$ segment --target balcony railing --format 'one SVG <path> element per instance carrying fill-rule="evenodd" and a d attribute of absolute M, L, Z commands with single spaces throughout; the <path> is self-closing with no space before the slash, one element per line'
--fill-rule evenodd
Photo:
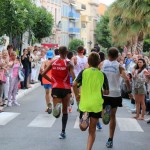
<path fill-rule="evenodd" d="M 86 5 L 84 4 L 77 4 L 76 9 L 78 11 L 82 11 L 86 10 Z"/>
<path fill-rule="evenodd" d="M 69 0 L 69 3 L 72 4 L 76 4 L 76 1 L 78 0 Z"/>
<path fill-rule="evenodd" d="M 71 12 L 70 11 L 68 17 L 71 19 L 79 19 L 80 18 L 80 14 L 75 13 Z"/>
<path fill-rule="evenodd" d="M 79 34 L 80 32 L 80 28 L 69 28 L 69 34 Z"/>

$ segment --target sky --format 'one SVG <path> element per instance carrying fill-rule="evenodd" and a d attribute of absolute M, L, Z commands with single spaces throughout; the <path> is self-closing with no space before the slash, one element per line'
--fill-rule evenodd
<path fill-rule="evenodd" d="M 116 0 L 99 0 L 100 2 L 105 4 L 109 6 L 111 4 Z"/>

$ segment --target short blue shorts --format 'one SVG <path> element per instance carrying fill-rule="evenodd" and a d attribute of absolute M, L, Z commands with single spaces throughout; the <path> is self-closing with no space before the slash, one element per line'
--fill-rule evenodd
<path fill-rule="evenodd" d="M 72 87 L 73 84 L 73 80 L 71 75 L 70 77 L 70 84 Z"/>
<path fill-rule="evenodd" d="M 43 85 L 45 89 L 49 89 L 53 87 L 52 86 L 51 84 L 43 84 Z"/>

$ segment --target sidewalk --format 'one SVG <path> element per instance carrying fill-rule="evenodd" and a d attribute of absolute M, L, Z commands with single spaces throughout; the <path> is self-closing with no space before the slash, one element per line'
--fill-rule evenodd
<path fill-rule="evenodd" d="M 39 87 L 41 84 L 42 83 L 37 83 L 35 84 L 30 85 L 32 86 L 32 87 L 28 89 L 19 89 L 19 91 L 17 95 L 17 99 L 19 99 L 27 95 L 35 89 Z M 7 105 L 3 107 L 0 106 L 0 111 L 3 111 L 4 108 L 8 106 Z"/>
<path fill-rule="evenodd" d="M 123 104 L 127 109 L 130 113 L 131 111 L 131 110 L 135 108 L 135 105 L 131 104 L 131 100 L 129 99 L 123 98 Z"/>

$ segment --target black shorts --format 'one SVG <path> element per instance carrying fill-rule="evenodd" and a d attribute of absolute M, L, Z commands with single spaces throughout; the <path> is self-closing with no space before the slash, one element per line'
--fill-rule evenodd
<path fill-rule="evenodd" d="M 89 117 L 96 118 L 96 119 L 101 118 L 101 112 L 96 113 L 92 112 L 89 112 Z M 81 119 L 83 115 L 83 113 L 84 112 L 80 111 L 80 115 L 79 118 Z"/>
<path fill-rule="evenodd" d="M 110 105 L 112 109 L 113 108 L 122 107 L 122 97 L 111 97 L 103 96 L 104 101 L 103 106 L 104 109 L 106 105 Z"/>
<path fill-rule="evenodd" d="M 56 88 L 52 88 L 52 92 L 51 96 L 54 98 L 64 98 L 68 95 L 66 94 L 69 94 L 71 93 L 71 89 L 66 89 Z"/>

